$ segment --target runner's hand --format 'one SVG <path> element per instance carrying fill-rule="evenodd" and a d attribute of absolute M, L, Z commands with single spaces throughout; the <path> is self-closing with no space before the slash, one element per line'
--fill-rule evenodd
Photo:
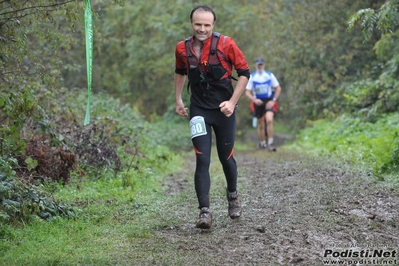
<path fill-rule="evenodd" d="M 254 104 L 258 106 L 262 105 L 263 103 L 264 102 L 260 99 L 255 99 Z"/>
<path fill-rule="evenodd" d="M 225 101 L 223 102 L 218 106 L 220 107 L 220 111 L 228 117 L 230 117 L 233 113 L 235 109 L 235 104 L 234 104 L 229 101 Z"/>
<path fill-rule="evenodd" d="M 183 117 L 186 116 L 188 116 L 187 110 L 189 109 L 187 108 L 185 108 L 183 103 L 181 99 L 180 101 L 176 102 L 176 110 L 175 110 L 177 114 Z"/>

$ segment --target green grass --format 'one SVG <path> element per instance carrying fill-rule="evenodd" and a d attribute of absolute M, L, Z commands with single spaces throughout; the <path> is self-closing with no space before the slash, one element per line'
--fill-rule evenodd
<path fill-rule="evenodd" d="M 165 202 L 149 197 L 142 197 L 135 205 L 116 201 L 112 202 L 119 207 L 108 206 L 100 202 L 93 203 L 93 207 L 88 210 L 85 216 L 75 220 L 68 220 L 58 219 L 44 223 L 40 221 L 35 222 L 26 227 L 16 230 L 14 234 L 15 240 L 11 242 L 4 242 L 2 246 L 8 249 L 0 260 L 5 265 L 114 265 L 118 258 L 119 251 L 128 249 L 125 245 L 133 245 L 137 242 L 153 236 L 153 230 L 162 225 L 159 221 L 160 209 Z M 145 204 L 149 200 L 152 204 Z"/>
<path fill-rule="evenodd" d="M 174 216 L 164 216 L 164 211 L 169 207 L 188 200 L 185 195 L 170 197 L 163 194 L 160 182 L 164 176 L 156 173 L 147 174 L 147 178 L 143 179 L 135 187 L 123 186 L 124 175 L 119 177 L 81 183 L 76 180 L 54 194 L 54 198 L 76 206 L 80 209 L 76 219 L 65 219 L 57 218 L 50 221 L 35 220 L 29 224 L 12 227 L 8 227 L 8 233 L 2 239 L 0 246 L 0 265 L 119 265 L 117 264 L 128 265 L 125 259 L 134 256 L 126 254 L 121 258 L 121 252 L 126 252 L 146 239 L 153 237 L 154 231 L 158 228 L 162 228 L 173 223 Z M 181 161 L 177 160 L 170 163 L 169 172 L 181 168 Z M 137 174 L 132 171 L 131 175 Z"/>
<path fill-rule="evenodd" d="M 343 161 L 347 161 L 368 171 L 380 180 L 385 179 L 394 182 L 398 182 L 397 178 L 391 179 L 399 169 L 399 129 L 397 121 L 399 120 L 399 114 L 385 115 L 375 123 L 371 123 L 362 121 L 358 118 L 343 116 L 334 121 L 330 121 L 324 120 L 313 122 L 311 126 L 301 131 L 298 135 L 295 142 L 290 144 L 288 148 L 300 151 L 305 151 L 318 156 L 334 156 Z"/>
<path fill-rule="evenodd" d="M 274 122 L 274 131 L 279 133 L 286 134 L 290 135 L 293 132 L 288 125 L 289 124 L 284 123 L 284 121 L 279 119 L 275 119 Z"/>

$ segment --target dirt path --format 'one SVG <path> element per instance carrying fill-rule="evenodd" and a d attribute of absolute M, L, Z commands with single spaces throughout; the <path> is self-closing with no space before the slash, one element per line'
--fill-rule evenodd
<path fill-rule="evenodd" d="M 235 156 L 239 165 L 240 176 L 239 183 L 243 213 L 242 217 L 237 221 L 229 219 L 227 215 L 226 201 L 223 195 L 212 196 L 213 226 L 212 230 L 201 230 L 194 228 L 195 218 L 197 212 L 192 205 L 185 203 L 173 210 L 179 217 L 179 223 L 170 228 L 157 230 L 157 240 L 172 246 L 176 253 L 169 255 L 165 254 L 165 260 L 158 265 L 324 265 L 334 265 L 330 261 L 342 258 L 342 265 L 399 265 L 396 253 L 399 245 L 398 229 L 399 225 L 399 195 L 380 184 L 371 181 L 365 173 L 353 172 L 349 166 L 320 159 L 312 159 L 297 153 L 284 152 L 279 149 L 275 154 L 254 149 L 250 151 L 238 151 Z M 174 177 L 167 192 L 173 195 L 182 190 L 193 189 L 190 181 L 194 165 L 188 161 L 186 171 Z"/>

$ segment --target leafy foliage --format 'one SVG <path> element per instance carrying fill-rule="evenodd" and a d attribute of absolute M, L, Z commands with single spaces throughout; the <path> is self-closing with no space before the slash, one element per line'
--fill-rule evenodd
<path fill-rule="evenodd" d="M 9 182 L 14 182 L 16 189 L 8 189 L 7 196 L 17 201 L 29 196 L 29 193 L 37 193 L 34 185 L 36 180 L 48 182 L 61 181 L 65 184 L 70 182 L 71 174 L 74 182 L 80 183 L 89 180 L 95 180 L 111 178 L 122 178 L 121 186 L 136 188 L 149 181 L 151 177 L 160 173 L 169 168 L 168 164 L 175 159 L 173 153 L 168 147 L 173 147 L 181 152 L 189 149 L 190 145 L 188 129 L 182 138 L 180 126 L 165 123 L 161 120 L 157 123 L 150 124 L 140 115 L 129 106 L 121 104 L 120 101 L 102 94 L 95 96 L 93 101 L 94 119 L 88 127 L 81 127 L 77 121 L 83 121 L 83 114 L 78 111 L 85 104 L 85 96 L 82 92 L 71 90 L 59 94 L 58 98 L 62 104 L 53 110 L 53 116 L 43 128 L 39 130 L 40 135 L 32 135 L 31 128 L 26 126 L 34 122 L 25 123 L 22 131 L 31 140 L 26 143 L 26 152 L 22 155 L 16 155 L 7 162 L 2 163 L 2 169 L 11 173 L 13 177 L 19 175 L 18 181 L 11 178 Z M 23 216 L 19 215 L 22 211 L 23 205 L 16 205 L 13 212 L 9 212 L 9 200 L 5 198 L 0 202 L 7 212 L 7 222 L 30 218 L 30 214 L 42 216 L 38 211 L 23 212 Z M 32 198 L 23 201 L 30 206 L 36 206 Z M 49 200 L 45 203 L 54 206 L 61 206 Z M 62 215 L 62 213 L 49 213 L 55 215 Z M 19 181 L 23 180 L 24 184 Z"/>
<path fill-rule="evenodd" d="M 373 8 L 362 9 L 352 16 L 350 20 L 348 29 L 353 29 L 357 21 L 361 21 L 361 26 L 365 40 L 371 41 L 371 36 L 377 31 L 382 33 L 381 38 L 375 42 L 375 49 L 377 57 L 380 61 L 375 68 L 375 73 L 378 73 L 378 77 L 372 79 L 366 78 L 357 81 L 346 88 L 341 88 L 340 91 L 347 101 L 347 108 L 343 109 L 353 113 L 355 113 L 362 117 L 366 114 L 370 121 L 376 121 L 381 114 L 396 112 L 398 111 L 399 87 L 398 79 L 399 75 L 399 58 L 398 56 L 399 46 L 397 41 L 399 32 L 396 28 L 399 23 L 399 1 L 395 0 L 387 0 L 379 9 Z"/>
<path fill-rule="evenodd" d="M 301 131 L 296 142 L 292 147 L 297 147 L 301 149 L 305 149 L 316 154 L 323 155 L 331 154 L 340 158 L 357 164 L 368 170 L 378 177 L 383 178 L 384 175 L 396 173 L 399 169 L 398 152 L 399 146 L 399 131 L 397 126 L 398 114 L 381 116 L 377 122 L 373 123 L 363 121 L 358 117 L 342 116 L 332 123 L 328 121 L 322 120 L 315 122 L 312 126 Z"/>
<path fill-rule="evenodd" d="M 336 105 L 341 100 L 335 97 L 337 87 L 351 82 L 362 76 L 373 75 L 369 67 L 375 63 L 375 55 L 372 50 L 372 44 L 362 42 L 362 35 L 357 32 L 346 33 L 346 19 L 361 6 L 365 6 L 374 1 L 304 1 L 292 3 L 291 1 L 283 1 L 272 22 L 270 35 L 278 37 L 268 41 L 268 47 L 273 47 L 266 50 L 267 63 L 266 68 L 270 65 L 278 67 L 274 71 L 278 76 L 283 75 L 281 81 L 284 94 L 281 101 L 281 106 L 284 115 L 289 117 L 298 126 L 302 126 L 305 120 L 338 116 L 342 110 Z"/>
<path fill-rule="evenodd" d="M 343 90 L 338 91 L 342 92 L 345 99 L 343 107 L 348 113 L 354 113 L 359 117 L 371 122 L 374 122 L 380 118 L 381 114 L 397 112 L 398 111 L 399 97 L 399 92 L 398 90 L 399 84 L 398 80 L 387 76 L 375 81 L 373 80 L 363 80 L 352 84 Z"/>
<path fill-rule="evenodd" d="M 60 72 L 60 61 L 54 54 L 54 50 L 68 50 L 70 46 L 71 36 L 61 31 L 55 31 L 55 29 L 63 30 L 56 18 L 56 11 L 63 15 L 63 21 L 69 23 L 76 19 L 77 7 L 74 0 L 54 1 L 50 0 L 26 1 L 10 0 L 0 2 L 0 38 L 2 42 L 0 57 L 0 86 L 13 84 L 17 87 L 22 84 L 26 86 L 34 86 L 33 82 L 52 84 L 56 81 Z M 48 26 L 43 28 L 43 23 Z"/>
<path fill-rule="evenodd" d="M 349 29 L 353 29 L 357 21 L 361 21 L 362 32 L 363 32 L 365 39 L 370 40 L 372 36 L 375 29 L 380 31 L 385 34 L 395 31 L 396 28 L 399 24 L 399 0 L 388 0 L 377 10 L 372 8 L 368 8 L 362 9 L 358 11 L 353 15 L 351 17 L 348 23 L 349 25 Z"/>
<path fill-rule="evenodd" d="M 53 51 L 68 51 L 73 40 L 73 27 L 81 4 L 71 0 L 61 1 L 44 0 L 36 1 L 21 1 L 12 0 L 0 2 L 0 39 L 1 43 L 0 58 L 0 143 L 1 161 L 0 173 L 10 178 L 2 181 L 3 187 L 1 201 L 1 215 L 5 217 L 3 221 L 28 220 L 31 214 L 47 218 L 60 213 L 60 205 L 43 199 L 32 185 L 35 179 L 45 180 L 50 179 L 68 181 L 71 171 L 75 166 L 75 155 L 63 145 L 59 138 L 59 132 L 55 131 L 51 123 L 52 111 L 54 107 L 54 96 L 58 94 L 57 86 L 61 80 L 61 62 Z M 24 183 L 14 180 L 17 174 Z"/>
<path fill-rule="evenodd" d="M 224 0 L 217 3 L 210 3 L 217 13 L 217 22 L 214 31 L 219 31 L 234 38 L 250 62 L 256 57 L 263 56 L 267 62 L 266 68 L 276 74 L 283 88 L 280 106 L 280 117 L 294 126 L 302 126 L 305 120 L 338 116 L 342 110 L 338 103 L 343 99 L 336 92 L 336 87 L 345 86 L 363 76 L 378 77 L 381 70 L 374 67 L 378 62 L 371 43 L 364 43 L 361 31 L 347 31 L 347 21 L 352 14 L 362 8 L 374 8 L 385 2 L 381 1 L 309 1 L 293 2 L 288 0 L 268 1 L 245 1 L 245 6 L 241 3 L 232 3 Z M 175 44 L 191 34 L 188 16 L 195 3 L 190 6 L 181 4 L 179 0 L 172 3 L 156 2 L 126 3 L 123 8 L 107 6 L 101 1 L 92 5 L 97 16 L 95 22 L 95 47 L 93 77 L 93 90 L 104 89 L 116 97 L 122 97 L 123 102 L 132 104 L 149 119 L 161 115 L 170 118 L 174 113 L 173 77 Z M 71 56 L 62 57 L 66 66 L 63 70 L 64 84 L 68 87 L 82 87 L 86 78 L 83 71 L 85 64 L 82 46 L 83 34 L 82 30 L 76 29 L 76 42 L 73 46 Z M 245 127 L 249 112 L 242 111 L 238 114 L 239 128 Z M 241 100 L 243 106 L 248 106 L 247 100 L 244 96 Z M 375 33 L 371 41 L 377 41 L 379 36 Z"/>
<path fill-rule="evenodd" d="M 22 183 L 18 180 L 8 176 L 4 173 L 0 173 L 0 224 L 24 222 L 29 222 L 33 217 L 37 216 L 43 219 L 53 218 L 57 216 L 67 217 L 71 218 L 75 217 L 75 210 L 70 206 L 64 205 L 54 202 L 54 200 L 43 195 L 45 193 L 40 193 L 36 187 L 28 186 Z"/>

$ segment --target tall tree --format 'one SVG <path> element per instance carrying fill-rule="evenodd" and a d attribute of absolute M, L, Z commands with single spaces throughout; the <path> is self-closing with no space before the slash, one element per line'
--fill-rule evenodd
<path fill-rule="evenodd" d="M 382 1 L 377 5 L 361 9 L 352 15 L 348 22 L 350 31 L 362 32 L 366 42 L 374 45 L 374 50 L 379 61 L 375 68 L 375 72 L 378 76 L 364 76 L 346 89 L 341 89 L 341 94 L 344 94 L 347 101 L 346 105 L 343 105 L 344 109 L 370 121 L 375 121 L 381 114 L 399 111 L 399 93 L 398 89 L 399 85 L 399 31 L 397 27 L 399 24 L 399 0 Z M 356 27 L 360 24 L 360 28 Z"/>

